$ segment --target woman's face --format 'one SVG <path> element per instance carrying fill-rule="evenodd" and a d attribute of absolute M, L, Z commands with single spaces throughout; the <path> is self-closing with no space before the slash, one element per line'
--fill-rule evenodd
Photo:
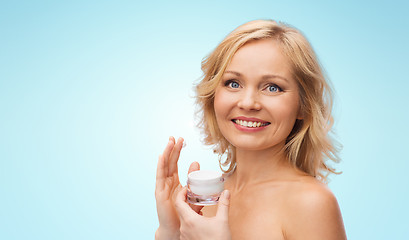
<path fill-rule="evenodd" d="M 238 50 L 227 67 L 220 84 L 215 90 L 214 107 L 217 121 L 220 131 L 229 142 L 238 149 L 253 150 L 263 150 L 271 148 L 282 148 L 294 125 L 296 119 L 300 118 L 299 107 L 299 96 L 297 84 L 292 77 L 289 63 L 279 47 L 277 42 L 271 39 L 265 39 L 249 42 Z"/>

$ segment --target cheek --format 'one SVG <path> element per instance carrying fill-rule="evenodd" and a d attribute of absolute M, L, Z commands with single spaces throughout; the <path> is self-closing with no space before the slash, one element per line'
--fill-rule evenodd
<path fill-rule="evenodd" d="M 273 104 L 269 105 L 270 111 L 270 112 L 277 113 L 273 115 L 275 115 L 278 121 L 288 121 L 288 123 L 296 122 L 294 121 L 298 118 L 299 112 L 299 106 L 298 97 L 294 97 L 283 98 Z"/>
<path fill-rule="evenodd" d="M 223 91 L 216 91 L 214 99 L 214 107 L 216 118 L 217 119 L 221 118 L 222 117 L 227 113 L 228 105 L 226 100 L 226 94 L 223 93 Z"/>
<path fill-rule="evenodd" d="M 222 106 L 220 103 L 220 99 L 218 95 L 219 94 L 215 94 L 213 106 L 216 118 L 216 120 L 218 120 L 220 113 L 219 115 L 220 111 L 220 107 Z"/>

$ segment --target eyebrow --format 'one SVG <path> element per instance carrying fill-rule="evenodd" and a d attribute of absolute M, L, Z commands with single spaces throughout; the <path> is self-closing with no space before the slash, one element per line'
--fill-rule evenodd
<path fill-rule="evenodd" d="M 284 77 L 277 75 L 272 74 L 268 74 L 261 77 L 264 79 L 275 78 L 279 78 L 284 80 L 288 82 L 288 80 Z M 228 70 L 224 72 L 227 73 L 233 74 L 239 77 L 243 76 L 242 75 L 241 73 L 234 71 L 233 71 Z"/>

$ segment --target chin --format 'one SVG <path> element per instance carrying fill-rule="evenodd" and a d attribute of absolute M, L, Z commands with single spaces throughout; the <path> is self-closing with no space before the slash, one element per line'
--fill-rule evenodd
<path fill-rule="evenodd" d="M 249 151 L 258 151 L 267 149 L 272 147 L 270 145 L 262 144 L 258 144 L 253 141 L 231 141 L 233 142 L 229 142 L 237 149 Z"/>
<path fill-rule="evenodd" d="M 277 147 L 282 148 L 286 147 L 285 146 L 285 140 L 281 141 L 263 141 L 262 139 L 258 138 L 256 139 L 252 137 L 238 137 L 234 138 L 231 138 L 234 140 L 226 139 L 237 149 L 238 149 L 246 151 L 260 151 L 277 148 Z"/>

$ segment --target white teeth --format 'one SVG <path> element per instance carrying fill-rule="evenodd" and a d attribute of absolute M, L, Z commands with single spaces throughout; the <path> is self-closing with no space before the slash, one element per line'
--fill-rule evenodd
<path fill-rule="evenodd" d="M 247 127 L 254 128 L 269 125 L 266 123 L 257 122 L 247 121 L 239 120 L 235 120 L 235 123 L 242 126 Z"/>

